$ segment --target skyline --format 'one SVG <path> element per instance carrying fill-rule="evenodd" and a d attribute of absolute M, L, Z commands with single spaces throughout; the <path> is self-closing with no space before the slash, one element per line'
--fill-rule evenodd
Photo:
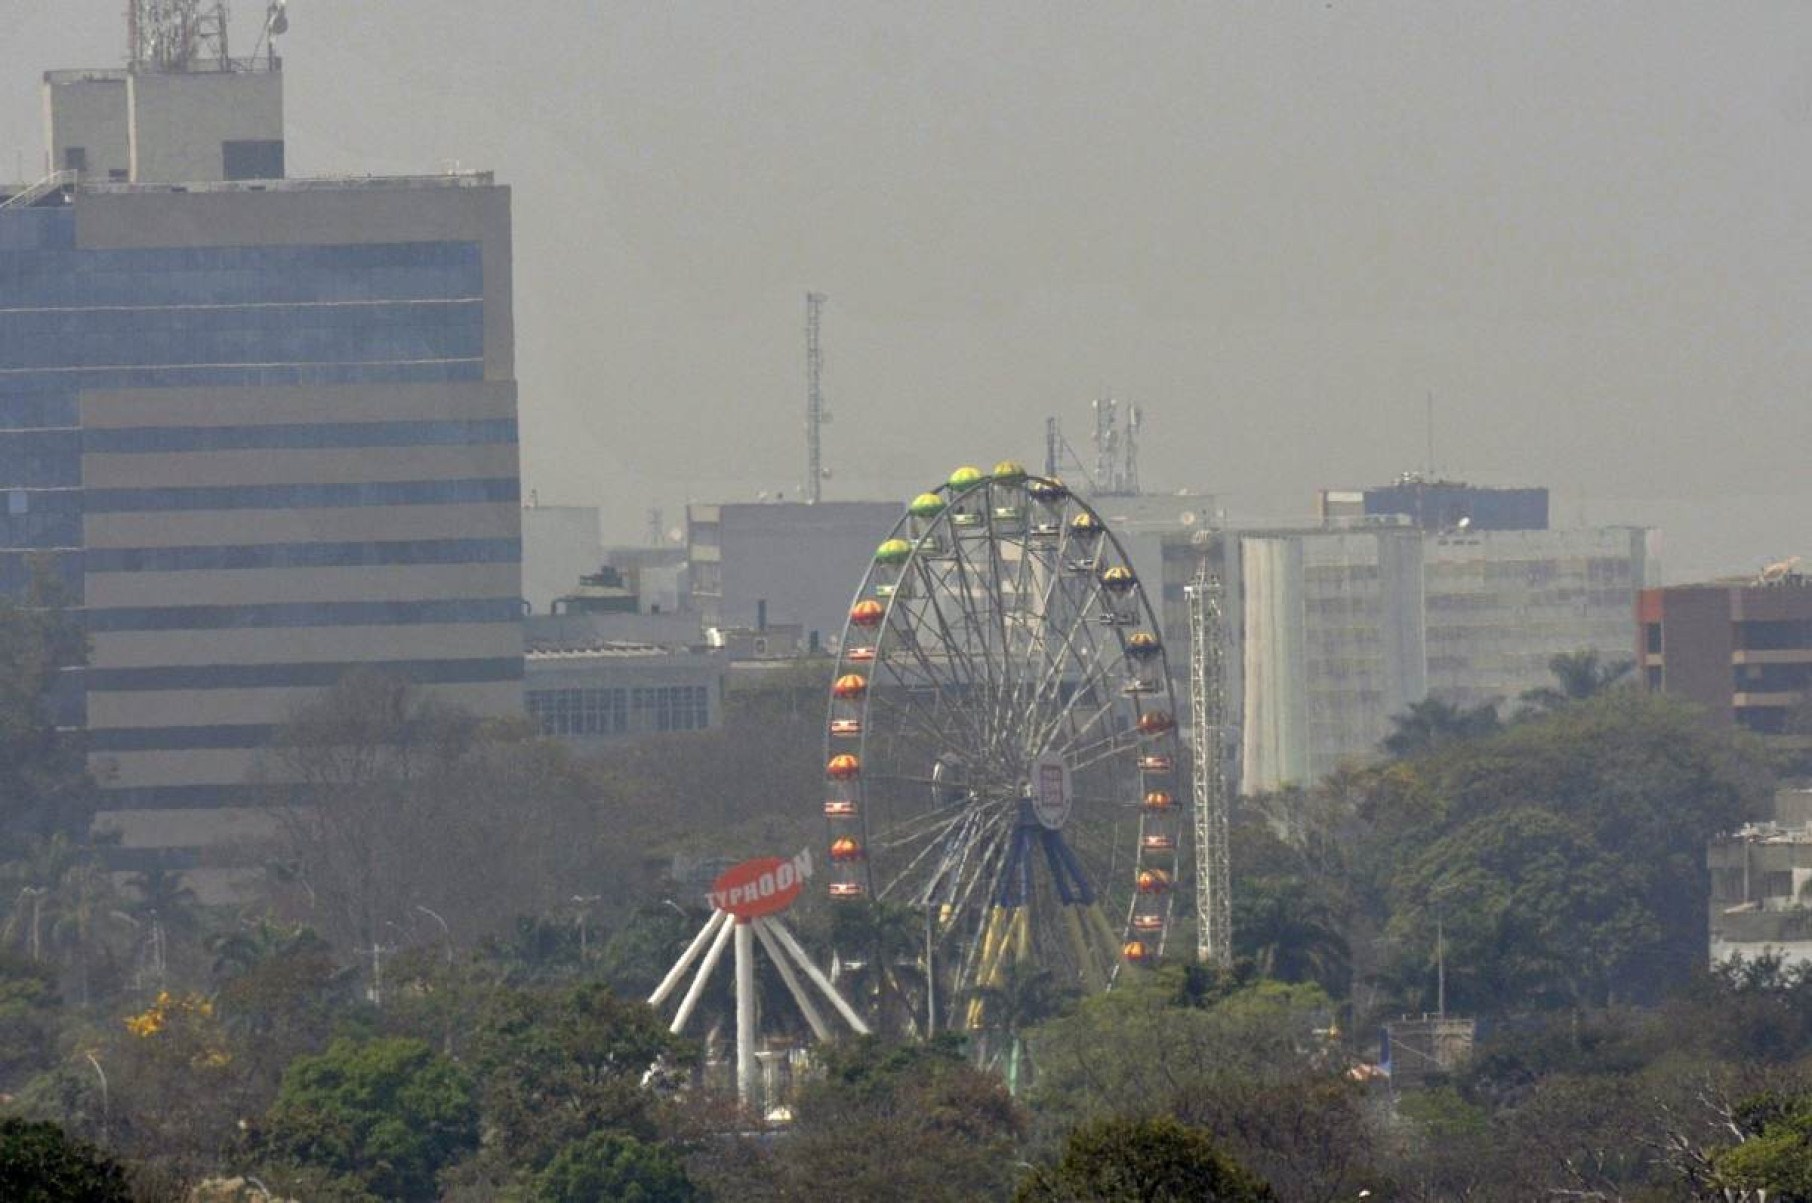
<path fill-rule="evenodd" d="M 494 170 L 513 189 L 524 485 L 545 503 L 603 505 L 608 538 L 639 542 L 652 502 L 676 525 L 682 503 L 796 494 L 804 468 L 804 292 L 824 291 L 827 499 L 907 498 L 963 461 L 1040 460 L 1047 414 L 1085 456 L 1090 399 L 1111 393 L 1145 412 L 1141 475 L 1150 490 L 1207 489 L 1237 520 L 1302 519 L 1317 488 L 1378 484 L 1425 465 L 1427 396 L 1434 395 L 1435 469 L 1473 483 L 1551 486 L 1557 523 L 1637 523 L 1661 528 L 1667 581 L 1746 571 L 1812 547 L 1803 523 L 1812 488 L 1792 476 L 1812 423 L 1803 395 L 1812 371 L 1812 246 L 1793 216 L 1812 189 L 1812 15 L 1784 6 L 1747 9 L 1397 6 L 1372 14 L 1321 4 L 1255 12 L 1175 6 L 893 10 L 876 4 L 729 11 L 707 6 L 599 12 L 562 4 L 409 6 L 297 0 L 283 40 L 290 174 L 422 173 L 460 166 Z M 44 69 L 119 65 L 125 42 L 117 5 L 23 0 L 0 94 L 0 166 L 35 177 L 41 149 L 37 84 Z M 249 49 L 260 5 L 235 13 L 235 47 Z"/>

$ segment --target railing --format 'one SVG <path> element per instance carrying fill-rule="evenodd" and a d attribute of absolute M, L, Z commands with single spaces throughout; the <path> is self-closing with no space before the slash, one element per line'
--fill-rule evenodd
<path fill-rule="evenodd" d="M 340 176 L 231 181 L 203 181 L 167 183 L 85 182 L 80 187 L 85 194 L 110 194 L 156 192 L 185 192 L 292 191 L 437 187 L 486 187 L 494 183 L 494 173 L 489 171 L 464 171 L 430 175 L 384 176 Z"/>
<path fill-rule="evenodd" d="M 72 170 L 62 170 L 47 176 L 20 192 L 0 202 L 0 209 L 29 207 L 50 194 L 77 181 L 78 173 Z"/>

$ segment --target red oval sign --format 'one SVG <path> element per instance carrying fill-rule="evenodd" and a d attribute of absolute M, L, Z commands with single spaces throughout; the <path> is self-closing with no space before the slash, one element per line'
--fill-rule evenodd
<path fill-rule="evenodd" d="M 788 908 L 800 894 L 803 883 L 812 874 L 809 852 L 802 852 L 791 860 L 774 857 L 752 859 L 732 867 L 716 878 L 707 899 L 711 905 L 742 920 L 778 913 Z"/>

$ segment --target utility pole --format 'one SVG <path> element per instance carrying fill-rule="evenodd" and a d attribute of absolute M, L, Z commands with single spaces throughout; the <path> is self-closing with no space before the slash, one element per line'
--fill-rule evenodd
<path fill-rule="evenodd" d="M 807 316 L 806 331 L 807 402 L 805 423 L 807 444 L 807 470 L 803 493 L 805 502 L 816 503 L 821 500 L 821 483 L 825 474 L 821 456 L 821 427 L 830 418 L 823 405 L 822 384 L 822 351 L 820 337 L 821 313 L 827 295 L 809 291 L 806 295 Z"/>
<path fill-rule="evenodd" d="M 1225 763 L 1227 739 L 1225 674 L 1224 669 L 1222 583 L 1208 567 L 1212 541 L 1203 546 L 1194 581 L 1185 588 L 1190 624 L 1190 693 L 1192 726 L 1194 851 L 1197 869 L 1197 955 L 1200 962 L 1222 968 L 1231 967 L 1232 951 L 1228 776 Z"/>

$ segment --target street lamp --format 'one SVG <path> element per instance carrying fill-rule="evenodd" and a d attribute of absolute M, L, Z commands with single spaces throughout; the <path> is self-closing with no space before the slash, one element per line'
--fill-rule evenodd
<path fill-rule="evenodd" d="M 446 953 L 446 960 L 449 967 L 453 964 L 454 957 L 453 944 L 450 933 L 450 929 L 446 921 L 440 914 L 424 905 L 416 904 L 415 909 L 427 915 L 433 919 L 442 927 Z"/>
<path fill-rule="evenodd" d="M 601 895 L 583 895 L 575 894 L 570 900 L 580 908 L 577 916 L 580 938 L 580 958 L 583 965 L 587 958 L 587 919 L 590 907 L 600 901 Z"/>

